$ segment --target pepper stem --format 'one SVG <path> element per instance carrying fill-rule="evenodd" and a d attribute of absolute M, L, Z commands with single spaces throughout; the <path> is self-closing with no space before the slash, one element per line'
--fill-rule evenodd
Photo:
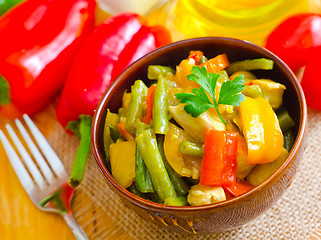
<path fill-rule="evenodd" d="M 71 174 L 68 182 L 71 187 L 74 188 L 78 186 L 82 180 L 84 175 L 87 159 L 90 149 L 90 133 L 91 127 L 92 117 L 88 115 L 80 115 L 79 133 L 80 135 L 80 142 L 75 158 Z"/>
<path fill-rule="evenodd" d="M 8 82 L 1 74 L 0 76 L 0 105 L 7 104 L 11 103 L 10 102 L 10 87 Z"/>

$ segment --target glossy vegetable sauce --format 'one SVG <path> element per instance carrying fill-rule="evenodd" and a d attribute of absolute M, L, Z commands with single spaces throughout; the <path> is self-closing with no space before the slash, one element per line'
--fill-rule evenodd
<path fill-rule="evenodd" d="M 136 80 L 130 91 L 123 94 L 122 104 L 117 113 L 112 113 L 108 110 L 105 122 L 104 139 L 107 166 L 118 183 L 136 195 L 155 202 L 173 206 L 204 205 L 223 201 L 246 193 L 269 177 L 285 160 L 294 140 L 292 129 L 294 122 L 282 105 L 282 99 L 286 86 L 269 79 L 257 79 L 251 70 L 262 69 L 268 71 L 273 68 L 273 61 L 269 59 L 252 59 L 231 63 L 225 53 L 208 60 L 201 51 L 191 51 L 188 57 L 182 60 L 175 69 L 165 66 L 152 65 L 148 67 L 147 85 L 141 80 Z"/>

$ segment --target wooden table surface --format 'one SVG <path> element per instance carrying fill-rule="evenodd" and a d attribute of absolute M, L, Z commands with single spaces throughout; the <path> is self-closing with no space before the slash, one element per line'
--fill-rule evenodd
<path fill-rule="evenodd" d="M 3 240 L 58 240 L 70 240 L 75 238 L 72 232 L 61 215 L 45 212 L 38 209 L 31 201 L 21 185 L 7 157 L 2 144 L 0 144 L 0 239 Z M 54 107 L 52 106 L 38 114 L 34 120 L 36 124 L 43 133 L 45 128 L 53 128 L 53 125 L 58 125 L 54 116 Z M 92 217 L 92 215 L 84 214 L 87 219 L 83 219 L 80 223 L 90 239 L 107 239 L 105 238 L 101 238 L 91 230 L 95 227 L 91 223 L 96 216 Z M 133 239 L 124 231 L 117 230 L 112 234 L 108 233 L 108 239 L 129 240 Z M 104 222 L 104 228 L 109 229 L 116 229 L 116 223 L 105 214 L 101 216 L 101 222 Z M 76 191 L 76 201 L 90 202 L 90 199 L 86 198 L 84 193 L 79 199 L 77 194 L 84 192 L 83 187 Z M 10 121 L 0 116 L 0 129 L 5 130 L 5 124 Z M 81 215 L 81 203 L 76 211 Z M 62 131 L 60 134 L 67 134 Z"/>

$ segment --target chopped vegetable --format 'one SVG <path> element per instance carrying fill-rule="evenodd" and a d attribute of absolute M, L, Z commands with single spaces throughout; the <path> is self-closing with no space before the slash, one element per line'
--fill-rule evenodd
<path fill-rule="evenodd" d="M 248 83 L 249 85 L 254 86 L 259 86 L 260 89 L 262 93 L 262 96 L 268 100 L 273 109 L 278 109 L 282 104 L 282 100 L 284 91 L 286 88 L 285 86 L 281 84 L 268 79 L 259 79 L 257 80 L 253 80 Z"/>
<path fill-rule="evenodd" d="M 190 89 L 196 88 L 200 86 L 195 82 L 190 82 L 187 78 L 187 76 L 191 74 L 191 71 L 192 69 L 195 65 L 195 61 L 193 58 L 189 58 L 181 61 L 179 65 L 176 68 L 176 72 L 175 81 L 177 84 L 177 86 L 187 91 Z"/>
<path fill-rule="evenodd" d="M 180 196 L 182 197 L 177 197 L 169 198 L 165 199 L 164 204 L 164 205 L 177 206 L 187 206 L 188 204 L 187 200 L 185 196 Z"/>
<path fill-rule="evenodd" d="M 164 77 L 160 75 L 157 82 L 156 88 L 154 93 L 153 112 L 153 127 L 156 134 L 166 134 L 168 130 L 168 101 L 167 88 L 166 83 Z"/>
<path fill-rule="evenodd" d="M 255 85 L 251 84 L 253 85 L 245 85 L 245 89 L 242 91 L 242 95 L 243 94 L 246 96 L 253 97 L 251 98 L 261 97 L 263 96 L 262 91 L 260 87 L 261 86 Z"/>
<path fill-rule="evenodd" d="M 187 59 L 191 59 L 190 58 L 194 59 L 195 63 L 195 65 L 198 65 L 205 62 L 206 61 L 202 62 L 204 59 L 205 58 L 206 58 L 203 53 L 202 51 L 190 51 L 190 53 Z"/>
<path fill-rule="evenodd" d="M 135 163 L 135 183 L 138 190 L 143 193 L 154 192 L 154 190 L 149 172 L 148 171 L 142 157 L 140 153 L 137 145 L 136 144 Z M 149 126 L 139 121 L 137 124 L 136 129 L 135 137 L 136 137 L 143 131 L 149 128 Z"/>
<path fill-rule="evenodd" d="M 198 157 L 202 157 L 204 153 L 204 149 L 203 149 L 202 145 L 184 140 L 183 140 L 180 145 L 179 148 L 180 153 L 187 155 Z"/>
<path fill-rule="evenodd" d="M 156 137 L 152 130 L 148 129 L 149 130 L 145 130 L 136 137 L 136 143 L 146 165 L 151 177 L 154 188 L 159 198 L 163 201 L 168 198 L 173 198 L 177 197 L 175 190 L 172 184 L 165 167 L 160 153 L 158 147 Z"/>
<path fill-rule="evenodd" d="M 117 182 L 123 187 L 125 188 L 129 187 L 132 183 L 135 177 L 135 149 L 136 145 L 135 141 L 127 141 L 123 142 L 120 142 L 111 144 L 110 147 L 110 156 L 111 168 L 112 174 Z M 125 168 L 123 167 L 126 166 Z"/>
<path fill-rule="evenodd" d="M 116 127 L 119 121 L 119 115 L 114 113 L 111 113 L 109 109 L 107 109 L 107 111 L 104 128 L 104 146 L 106 157 L 106 163 L 110 166 L 109 152 L 109 148 L 111 144 L 115 142 L 116 140 L 113 139 L 110 129 L 112 127 L 109 125 Z"/>
<path fill-rule="evenodd" d="M 217 73 L 222 70 L 226 68 L 229 64 L 228 58 L 227 58 L 226 54 L 222 54 L 203 62 L 205 63 L 200 64 L 200 67 L 205 67 L 208 73 Z"/>
<path fill-rule="evenodd" d="M 136 121 L 142 118 L 144 114 L 144 109 L 143 104 L 145 101 L 148 89 L 144 83 L 144 82 L 140 80 L 136 80 L 131 90 L 132 90 L 128 113 L 126 120 L 126 128 L 129 132 L 134 133 L 135 133 L 135 128 Z"/>
<path fill-rule="evenodd" d="M 254 186 L 248 182 L 244 180 L 237 180 L 234 185 L 226 187 L 225 188 L 226 190 L 234 196 L 236 197 L 241 195 L 253 189 L 256 186 Z"/>
<path fill-rule="evenodd" d="M 239 137 L 237 152 L 237 159 L 236 174 L 236 178 L 239 179 L 244 179 L 251 171 L 255 165 L 256 164 L 249 164 L 247 163 L 248 149 L 247 150 L 248 147 L 246 142 L 244 136 L 240 134 Z"/>
<path fill-rule="evenodd" d="M 175 190 L 178 196 L 186 196 L 189 190 L 188 187 L 184 181 L 179 175 L 178 173 L 174 171 L 167 161 L 165 156 L 164 149 L 163 144 L 164 146 L 164 136 L 162 135 L 158 135 L 157 141 L 158 147 L 164 163 L 164 165 L 167 171 Z M 185 197 L 185 201 L 186 203 L 186 199 Z"/>
<path fill-rule="evenodd" d="M 285 149 L 289 152 L 291 150 L 294 143 L 295 138 L 292 130 L 291 129 L 287 130 L 284 134 L 284 143 L 283 145 Z"/>
<path fill-rule="evenodd" d="M 244 60 L 236 62 L 231 63 L 226 69 L 229 75 L 239 71 L 258 70 L 260 69 L 265 70 L 272 70 L 273 68 L 274 63 L 272 60 L 264 58 L 259 58 L 261 59 L 254 59 Z"/>
<path fill-rule="evenodd" d="M 204 155 L 202 159 L 201 171 L 200 178 L 200 184 L 210 186 L 230 186 L 234 185 L 236 178 L 236 164 L 238 140 L 239 135 L 237 132 L 217 131 L 213 129 L 209 129 L 206 136 L 204 147 Z"/>
<path fill-rule="evenodd" d="M 269 163 L 261 164 L 255 166 L 250 173 L 246 178 L 247 181 L 251 184 L 255 186 L 256 186 L 263 182 L 264 181 L 274 173 L 282 164 L 285 160 L 288 155 L 288 153 L 286 149 L 282 147 L 281 153 L 277 158 L 275 161 Z"/>
<path fill-rule="evenodd" d="M 189 204 L 193 206 L 197 206 L 211 204 L 219 202 L 224 201 L 226 200 L 226 196 L 223 188 L 219 186 L 211 186 L 199 185 L 195 185 L 191 187 L 187 200 Z"/>
<path fill-rule="evenodd" d="M 159 76 L 159 75 L 164 76 L 165 76 L 169 73 L 175 74 L 175 70 L 170 67 L 163 66 L 157 65 L 151 65 L 149 66 L 148 67 L 148 78 L 152 80 L 157 80 Z"/>
<path fill-rule="evenodd" d="M 154 95 L 155 93 L 156 87 L 155 85 L 151 85 L 148 89 L 146 99 L 146 109 L 144 115 L 142 119 L 142 122 L 149 124 L 151 121 L 152 120 L 153 108 Z"/>
<path fill-rule="evenodd" d="M 290 116 L 288 112 L 289 111 L 282 111 L 281 113 L 277 115 L 280 127 L 283 133 L 287 132 L 286 131 L 294 126 L 295 126 L 295 122 L 294 121 Z"/>
<path fill-rule="evenodd" d="M 117 125 L 117 127 L 122 136 L 128 141 L 134 140 L 135 139 L 134 134 L 133 134 L 126 129 L 126 125 L 125 121 L 121 120 Z M 122 119 L 127 119 L 125 118 L 124 118 Z"/>
<path fill-rule="evenodd" d="M 274 112 L 271 106 L 266 99 L 262 97 L 254 98 L 249 97 L 245 97 L 245 101 L 241 103 L 240 108 L 240 115 L 243 133 L 245 137 L 248 147 L 248 151 L 247 164 L 260 164 L 269 162 L 273 161 L 280 155 L 283 145 L 283 137 L 276 114 Z"/>
<path fill-rule="evenodd" d="M 179 149 L 180 144 L 185 140 L 190 141 L 193 139 L 183 129 L 179 128 L 173 124 L 169 122 L 169 128 L 168 132 L 165 136 L 164 141 L 164 152 L 167 160 L 171 167 L 181 176 L 187 177 L 191 177 L 195 179 L 199 179 L 199 174 L 201 163 L 201 158 L 182 154 Z"/>
<path fill-rule="evenodd" d="M 206 133 L 208 129 L 213 128 L 219 131 L 225 131 L 226 127 L 224 123 L 219 118 L 216 111 L 211 111 L 212 109 L 207 110 L 209 111 L 204 112 L 199 116 L 195 118 L 189 114 L 183 109 L 185 108 L 183 104 L 178 104 L 180 105 L 169 107 L 168 109 L 171 115 L 175 120 L 190 136 L 199 141 L 204 143 L 205 139 Z"/>

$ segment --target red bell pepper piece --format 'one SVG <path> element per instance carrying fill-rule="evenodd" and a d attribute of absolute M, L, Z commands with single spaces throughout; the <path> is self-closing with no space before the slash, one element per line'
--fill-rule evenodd
<path fill-rule="evenodd" d="M 202 51 L 190 51 L 190 53 L 187 59 L 193 58 L 195 62 L 195 65 L 199 65 L 199 63 L 201 59 L 204 55 Z"/>
<path fill-rule="evenodd" d="M 11 106 L 20 110 L 19 111 L 32 114 L 39 110 L 62 88 L 70 66 L 75 54 L 81 43 L 94 27 L 95 0 L 28 0 L 15 7 L 0 18 L 0 33 L 1 37 L 0 54 L 0 74 L 8 83 L 10 87 L 10 94 Z M 4 109 L 4 113 L 9 112 Z"/>
<path fill-rule="evenodd" d="M 253 189 L 256 186 L 254 186 L 248 182 L 244 180 L 238 179 L 237 179 L 234 185 L 224 187 L 224 189 L 228 191 L 230 193 L 235 197 L 239 196 Z"/>
<path fill-rule="evenodd" d="M 146 54 L 162 45 L 170 42 L 170 38 L 163 37 L 158 39 L 160 32 L 167 31 L 162 27 L 149 27 L 141 16 L 131 13 L 125 13 L 110 18 L 98 25 L 88 37 L 80 49 L 72 65 L 65 85 L 62 92 L 56 111 L 57 118 L 61 125 L 68 128 L 67 124 L 74 121 L 78 121 L 80 115 L 92 116 L 97 106 L 99 101 L 109 85 L 127 66 Z M 71 176 L 70 180 L 70 184 L 74 186 L 78 185 L 81 179 L 76 179 Z M 78 166 L 76 162 L 84 160 L 75 159 L 74 167 Z M 87 154 L 82 154 L 82 158 L 87 158 Z M 84 133 L 89 136 L 90 132 Z M 84 136 L 80 136 L 81 141 Z"/>
<path fill-rule="evenodd" d="M 237 132 L 217 131 L 213 129 L 209 129 L 206 135 L 204 147 L 204 153 L 201 166 L 200 179 L 200 185 L 221 186 L 234 186 L 236 178 L 236 173 L 238 137 L 239 136 Z"/>

